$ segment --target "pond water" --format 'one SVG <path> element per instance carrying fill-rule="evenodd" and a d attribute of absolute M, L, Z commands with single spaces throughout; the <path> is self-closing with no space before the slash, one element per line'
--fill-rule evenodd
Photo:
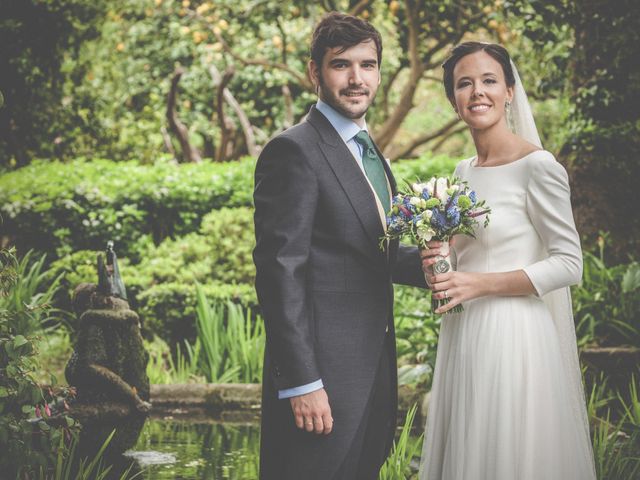
<path fill-rule="evenodd" d="M 190 420 L 155 418 L 149 418 L 146 423 L 135 448 L 126 454 L 137 459 L 144 472 L 139 478 L 150 480 L 179 479 L 218 479 L 253 480 L 258 478 L 259 454 L 259 425 L 255 423 L 223 423 L 204 419 Z"/>
<path fill-rule="evenodd" d="M 182 418 L 170 416 L 148 418 L 135 447 L 125 455 L 136 459 L 143 471 L 141 475 L 135 478 L 149 480 L 215 479 L 244 480 L 257 480 L 259 468 L 259 424 L 255 417 L 250 421 L 227 420 L 223 421 L 202 415 L 188 416 Z"/>

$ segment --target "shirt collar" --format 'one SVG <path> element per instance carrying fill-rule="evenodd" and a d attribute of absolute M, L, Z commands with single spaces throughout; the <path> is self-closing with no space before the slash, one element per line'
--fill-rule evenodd
<path fill-rule="evenodd" d="M 354 121 L 341 114 L 328 104 L 319 99 L 318 99 L 316 107 L 327 119 L 345 143 L 352 139 L 359 131 L 363 130 L 368 131 L 366 123 L 366 119 L 363 127 L 358 126 Z"/>

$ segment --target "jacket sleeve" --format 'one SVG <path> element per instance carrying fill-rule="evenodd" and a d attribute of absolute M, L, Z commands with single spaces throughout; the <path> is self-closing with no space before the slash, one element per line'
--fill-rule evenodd
<path fill-rule="evenodd" d="M 532 160 L 533 167 L 527 190 L 527 211 L 534 226 L 543 243 L 548 256 L 541 260 L 524 268 L 538 295 L 542 296 L 556 289 L 578 283 L 582 275 L 582 255 L 579 238 L 574 222 L 570 200 L 570 191 L 567 174 L 563 166 L 555 160 L 550 153 Z"/>
<path fill-rule="evenodd" d="M 256 244 L 253 254 L 256 271 L 256 290 L 265 324 L 269 355 L 272 360 L 272 373 L 276 389 L 282 390 L 315 382 L 320 378 L 315 356 L 312 308 L 307 288 L 307 276 L 313 223 L 318 197 L 317 177 L 306 156 L 299 145 L 285 136 L 280 136 L 271 141 L 262 152 L 256 166 L 254 195 Z"/>
<path fill-rule="evenodd" d="M 424 273 L 422 270 L 422 266 L 419 252 L 417 247 L 399 244 L 397 256 L 392 275 L 394 283 L 424 288 L 428 288 Z"/>

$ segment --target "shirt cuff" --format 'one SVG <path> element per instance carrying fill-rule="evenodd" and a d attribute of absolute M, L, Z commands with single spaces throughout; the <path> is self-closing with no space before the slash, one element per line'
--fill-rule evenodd
<path fill-rule="evenodd" d="M 284 399 L 306 394 L 323 388 L 323 383 L 321 379 L 316 381 L 305 385 L 278 391 L 278 399 Z"/>

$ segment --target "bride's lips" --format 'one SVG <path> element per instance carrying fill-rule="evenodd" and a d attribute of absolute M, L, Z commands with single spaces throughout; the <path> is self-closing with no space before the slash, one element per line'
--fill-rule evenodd
<path fill-rule="evenodd" d="M 476 113 L 482 113 L 487 111 L 491 108 L 491 104 L 474 104 L 467 107 L 471 112 Z"/>

